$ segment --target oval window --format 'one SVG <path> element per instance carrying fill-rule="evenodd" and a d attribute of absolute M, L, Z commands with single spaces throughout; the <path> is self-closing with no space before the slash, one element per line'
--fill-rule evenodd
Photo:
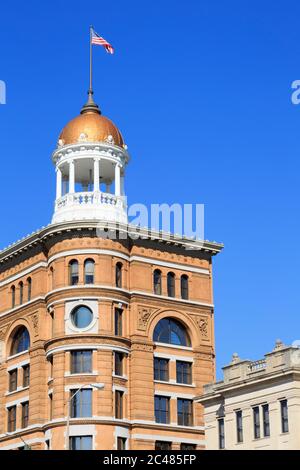
<path fill-rule="evenodd" d="M 82 305 L 77 307 L 73 310 L 71 314 L 71 318 L 72 322 L 76 328 L 85 328 L 92 322 L 93 316 L 91 309 L 85 306 Z"/>

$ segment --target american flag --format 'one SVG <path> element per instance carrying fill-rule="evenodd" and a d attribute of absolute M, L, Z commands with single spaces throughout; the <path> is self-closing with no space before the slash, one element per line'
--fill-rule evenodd
<path fill-rule="evenodd" d="M 97 45 L 101 45 L 105 48 L 108 53 L 112 54 L 114 53 L 114 49 L 111 44 L 108 43 L 105 39 L 95 32 L 93 28 L 91 28 L 91 44 Z"/>

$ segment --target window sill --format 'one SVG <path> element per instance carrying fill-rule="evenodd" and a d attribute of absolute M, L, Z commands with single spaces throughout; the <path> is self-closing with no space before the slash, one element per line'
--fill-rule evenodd
<path fill-rule="evenodd" d="M 29 390 L 29 386 L 25 387 L 19 387 L 15 390 L 13 391 L 9 391 L 5 393 L 5 396 L 10 396 L 16 394 L 16 393 L 24 391 Z"/>
<path fill-rule="evenodd" d="M 175 382 L 169 381 L 154 380 L 154 383 L 161 384 L 168 384 L 172 386 L 181 386 L 190 388 L 194 388 L 197 386 L 193 383 L 194 384 L 187 384 Z"/>
<path fill-rule="evenodd" d="M 90 373 L 89 372 L 75 373 L 66 372 L 64 375 L 64 377 L 70 377 L 87 376 L 97 376 L 98 374 L 98 372 L 96 371 L 94 371 Z"/>
<path fill-rule="evenodd" d="M 112 376 L 114 378 L 118 378 L 128 381 L 128 377 L 124 375 L 120 375 L 113 373 Z"/>
<path fill-rule="evenodd" d="M 28 348 L 27 350 L 25 350 L 21 352 L 7 357 L 7 361 L 17 358 L 21 356 L 29 353 L 29 352 Z"/>

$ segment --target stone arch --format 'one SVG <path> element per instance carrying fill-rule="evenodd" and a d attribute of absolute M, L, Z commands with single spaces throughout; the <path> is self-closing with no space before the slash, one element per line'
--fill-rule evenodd
<path fill-rule="evenodd" d="M 31 326 L 28 321 L 24 319 L 19 319 L 21 320 L 17 320 L 11 324 L 6 333 L 6 337 L 4 341 L 5 343 L 5 348 L 6 356 L 9 357 L 11 349 L 14 336 L 18 328 L 22 327 L 22 326 L 26 328 L 28 332 L 30 340 L 30 345 L 32 345 L 33 332 Z"/>

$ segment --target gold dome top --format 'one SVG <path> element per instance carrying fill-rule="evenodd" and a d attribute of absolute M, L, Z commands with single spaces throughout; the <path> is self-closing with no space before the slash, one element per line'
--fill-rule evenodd
<path fill-rule="evenodd" d="M 89 99 L 86 105 L 81 109 L 81 114 L 70 121 L 63 129 L 59 137 L 59 144 L 64 145 L 73 144 L 83 142 L 91 142 L 95 143 L 100 142 L 105 142 L 113 144 L 123 148 L 124 146 L 124 142 L 121 133 L 111 120 L 101 114 L 98 107 L 94 102 L 91 93 L 89 93 Z"/>

